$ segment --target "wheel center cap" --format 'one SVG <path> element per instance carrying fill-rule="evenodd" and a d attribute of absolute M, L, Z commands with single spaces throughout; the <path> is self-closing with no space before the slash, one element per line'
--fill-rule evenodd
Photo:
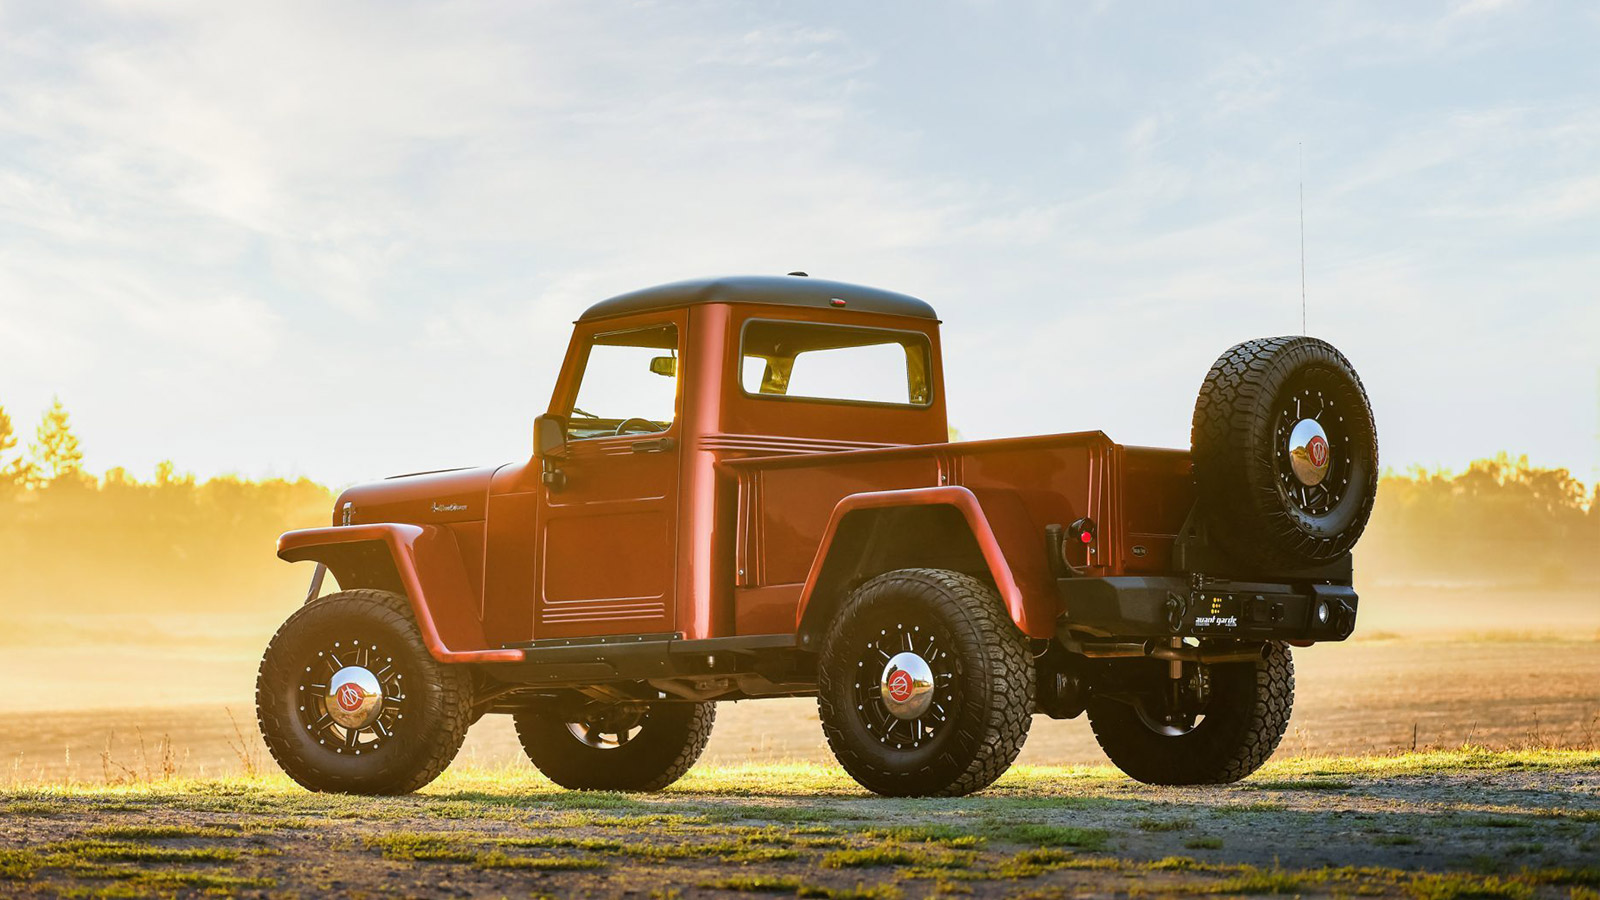
<path fill-rule="evenodd" d="M 931 704 L 933 697 L 933 674 L 931 668 L 923 658 L 913 652 L 900 652 L 888 661 L 882 673 L 880 693 L 884 704 L 891 714 L 901 719 L 915 719 L 921 716 Z"/>
<path fill-rule="evenodd" d="M 1330 448 L 1325 431 L 1315 419 L 1306 418 L 1296 423 L 1291 432 L 1289 440 L 1289 451 L 1291 468 L 1297 479 L 1306 486 L 1313 486 L 1321 483 L 1327 476 L 1330 465 Z"/>
<path fill-rule="evenodd" d="M 348 666 L 336 672 L 329 681 L 328 693 L 325 699 L 325 708 L 328 714 L 337 724 L 350 729 L 361 729 L 372 725 L 379 717 L 382 707 L 382 688 L 372 671 L 360 666 Z"/>

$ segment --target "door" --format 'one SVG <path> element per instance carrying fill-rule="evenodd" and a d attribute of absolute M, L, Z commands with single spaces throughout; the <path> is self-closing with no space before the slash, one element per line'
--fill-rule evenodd
<path fill-rule="evenodd" d="M 534 639 L 673 632 L 675 623 L 675 576 L 679 446 L 677 373 L 679 330 L 672 322 L 594 334 L 589 341 L 575 398 L 567 410 L 568 440 L 565 456 L 554 464 L 565 478 L 541 491 L 539 589 L 534 603 Z"/>

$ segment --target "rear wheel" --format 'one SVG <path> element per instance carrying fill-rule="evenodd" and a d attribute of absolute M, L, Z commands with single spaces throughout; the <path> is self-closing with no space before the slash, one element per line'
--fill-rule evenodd
<path fill-rule="evenodd" d="M 571 708 L 553 703 L 517 712 L 514 717 L 518 737 L 530 761 L 547 777 L 564 788 L 579 790 L 648 791 L 660 790 L 681 778 L 696 763 L 708 740 L 715 720 L 715 702 L 656 702 L 645 704 L 588 704 Z"/>
<path fill-rule="evenodd" d="M 1034 708 L 1035 674 L 1024 636 L 1016 629 L 992 588 L 969 575 L 937 569 L 904 569 L 881 575 L 863 584 L 848 597 L 826 635 L 818 667 L 819 712 L 827 740 L 841 765 L 857 782 L 877 793 L 890 796 L 960 796 L 986 787 L 1006 772 L 1024 744 Z"/>
<path fill-rule="evenodd" d="M 1261 662 L 1200 665 L 1184 664 L 1185 676 L 1176 682 L 1166 677 L 1167 664 L 1145 661 L 1129 662 L 1142 668 L 1134 685 L 1143 688 L 1110 696 L 1097 696 L 1088 704 L 1088 717 L 1097 740 L 1112 762 L 1134 779 L 1154 785 L 1228 784 L 1246 777 L 1266 762 L 1281 741 L 1291 714 L 1294 695 L 1294 669 L 1288 646 L 1274 641 Z"/>
<path fill-rule="evenodd" d="M 257 721 L 271 755 L 294 781 L 311 790 L 366 794 L 403 794 L 419 789 L 441 774 L 458 752 L 470 723 L 471 677 L 463 667 L 441 665 L 431 657 L 414 623 L 408 601 L 395 593 L 372 590 L 352 590 L 329 596 L 298 609 L 277 632 L 264 654 L 257 678 Z"/>

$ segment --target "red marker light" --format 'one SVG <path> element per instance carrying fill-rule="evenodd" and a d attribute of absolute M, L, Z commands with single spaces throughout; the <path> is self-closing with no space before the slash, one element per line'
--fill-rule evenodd
<path fill-rule="evenodd" d="M 1085 545 L 1092 544 L 1095 538 L 1096 526 L 1092 519 L 1085 517 L 1076 520 L 1069 526 L 1071 533 L 1075 534 L 1080 542 Z"/>
<path fill-rule="evenodd" d="M 835 298 L 831 300 L 832 306 L 837 307 L 842 307 L 846 306 L 846 301 L 842 299 Z"/>

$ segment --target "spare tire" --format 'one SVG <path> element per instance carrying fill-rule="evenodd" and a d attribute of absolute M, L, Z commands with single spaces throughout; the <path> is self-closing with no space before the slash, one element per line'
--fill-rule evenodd
<path fill-rule="evenodd" d="M 1236 345 L 1221 356 L 1207 374 L 1198 397 L 1192 425 L 1192 458 L 1199 514 L 1210 541 L 1244 563 L 1269 569 L 1296 568 L 1330 562 L 1354 547 L 1369 518 L 1378 480 L 1377 438 L 1371 407 L 1362 383 L 1347 359 L 1327 342 L 1308 336 L 1257 339 Z"/>

